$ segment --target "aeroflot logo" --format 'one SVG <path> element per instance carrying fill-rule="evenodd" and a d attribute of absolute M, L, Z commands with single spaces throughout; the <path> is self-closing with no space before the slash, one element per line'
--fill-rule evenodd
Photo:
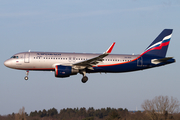
<path fill-rule="evenodd" d="M 169 35 L 165 37 L 164 38 L 162 41 L 156 43 L 148 48 L 146 49 L 148 50 L 158 47 L 160 47 L 168 45 L 171 38 L 172 34 Z"/>
<path fill-rule="evenodd" d="M 59 53 L 37 53 L 37 55 L 62 55 Z"/>

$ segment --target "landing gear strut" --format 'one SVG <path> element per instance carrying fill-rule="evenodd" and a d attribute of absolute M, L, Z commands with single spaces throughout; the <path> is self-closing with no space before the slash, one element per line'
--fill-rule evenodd
<path fill-rule="evenodd" d="M 26 80 L 28 80 L 29 71 L 26 71 L 26 76 L 23 78 Z"/>
<path fill-rule="evenodd" d="M 80 73 L 84 76 L 83 77 L 81 81 L 83 82 L 81 83 L 86 83 L 88 79 L 87 75 L 86 77 L 86 72 L 84 71 Z"/>

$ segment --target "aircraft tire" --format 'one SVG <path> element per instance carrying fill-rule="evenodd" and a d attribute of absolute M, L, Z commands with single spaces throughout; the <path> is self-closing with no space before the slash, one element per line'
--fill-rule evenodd
<path fill-rule="evenodd" d="M 87 75 L 86 77 L 85 75 L 82 79 L 82 83 L 86 83 L 88 79 Z"/>
<path fill-rule="evenodd" d="M 28 80 L 28 76 L 25 76 L 24 79 L 27 80 Z"/>

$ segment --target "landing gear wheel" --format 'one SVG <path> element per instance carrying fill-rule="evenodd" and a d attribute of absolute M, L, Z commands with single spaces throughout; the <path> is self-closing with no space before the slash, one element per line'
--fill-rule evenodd
<path fill-rule="evenodd" d="M 86 77 L 85 75 L 82 79 L 82 83 L 86 83 L 88 79 L 87 75 Z"/>
<path fill-rule="evenodd" d="M 26 74 L 27 75 L 23 78 L 26 80 L 28 80 L 29 71 L 27 69 Z"/>
<path fill-rule="evenodd" d="M 24 79 L 27 80 L 28 80 L 28 76 L 25 76 Z"/>

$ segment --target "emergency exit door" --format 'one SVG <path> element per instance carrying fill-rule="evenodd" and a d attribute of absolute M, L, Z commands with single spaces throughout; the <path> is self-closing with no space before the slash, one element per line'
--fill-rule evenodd
<path fill-rule="evenodd" d="M 30 55 L 30 53 L 25 53 L 24 58 L 24 63 L 29 63 Z"/>

